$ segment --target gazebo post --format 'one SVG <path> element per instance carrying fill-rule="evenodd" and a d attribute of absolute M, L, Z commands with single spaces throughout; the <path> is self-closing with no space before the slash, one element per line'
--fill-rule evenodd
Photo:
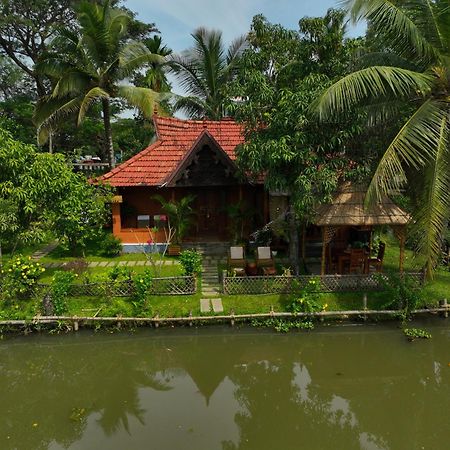
<path fill-rule="evenodd" d="M 402 274 L 404 270 L 405 250 L 405 244 L 406 240 L 405 231 L 405 226 L 401 226 L 403 227 L 399 227 L 399 233 L 400 249 L 399 266 L 399 270 L 401 274 Z"/>
<path fill-rule="evenodd" d="M 326 256 L 327 236 L 327 227 L 325 226 L 323 227 L 322 228 L 322 248 L 321 267 L 321 275 L 325 275 L 326 265 Z"/>
<path fill-rule="evenodd" d="M 115 195 L 112 200 L 111 208 L 112 210 L 112 214 L 113 234 L 114 236 L 119 237 L 121 232 L 121 210 L 122 196 L 118 195 Z"/>

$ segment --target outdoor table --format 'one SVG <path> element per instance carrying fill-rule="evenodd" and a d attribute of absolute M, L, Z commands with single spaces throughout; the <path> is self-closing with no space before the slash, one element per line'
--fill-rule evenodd
<path fill-rule="evenodd" d="M 347 249 L 342 252 L 342 253 L 338 255 L 338 272 L 339 274 L 343 274 L 344 268 L 344 264 L 349 263 L 350 263 L 351 257 L 351 249 Z M 364 264 L 363 271 L 364 275 L 369 273 L 369 258 L 370 256 L 368 252 L 365 252 Z"/>

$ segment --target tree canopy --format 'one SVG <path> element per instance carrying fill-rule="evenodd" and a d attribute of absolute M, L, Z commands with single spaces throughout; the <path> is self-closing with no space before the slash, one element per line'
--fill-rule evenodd
<path fill-rule="evenodd" d="M 88 238 L 101 230 L 107 219 L 106 203 L 110 194 L 107 188 L 94 186 L 88 183 L 86 178 L 73 172 L 61 154 L 51 154 L 37 151 L 34 146 L 14 140 L 8 132 L 0 128 L 0 235 L 3 245 L 7 242 L 13 247 L 19 243 L 29 243 L 41 241 L 49 230 L 72 249 L 83 247 Z"/>
<path fill-rule="evenodd" d="M 370 104 L 377 114 L 389 116 L 396 113 L 396 104 L 407 101 L 413 110 L 386 149 L 373 175 L 367 194 L 367 204 L 376 201 L 386 194 L 394 194 L 406 187 L 415 198 L 414 224 L 416 249 L 425 256 L 427 273 L 430 277 L 440 257 L 442 239 L 450 213 L 450 157 L 448 141 L 450 104 L 448 94 L 450 87 L 449 77 L 450 69 L 450 10 L 446 1 L 403 1 L 371 0 L 365 1 L 353 0 L 346 3 L 354 20 L 363 19 L 368 21 L 370 30 L 381 46 L 380 51 L 368 58 L 369 65 L 346 76 L 331 86 L 320 95 L 314 106 L 318 117 L 325 121 L 344 114 L 358 106 Z"/>

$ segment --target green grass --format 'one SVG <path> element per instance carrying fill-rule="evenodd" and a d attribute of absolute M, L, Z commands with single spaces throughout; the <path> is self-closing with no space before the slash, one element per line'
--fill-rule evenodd
<path fill-rule="evenodd" d="M 92 316 L 99 310 L 98 316 L 142 316 L 150 317 L 158 313 L 160 317 L 187 317 L 191 311 L 194 316 L 200 315 L 199 300 L 203 297 L 200 293 L 201 279 L 199 279 L 199 293 L 195 295 L 179 296 L 152 296 L 148 298 L 148 307 L 138 312 L 131 298 L 104 298 L 86 297 L 72 298 L 68 299 L 68 315 L 87 316 Z M 268 313 L 272 307 L 275 312 L 286 311 L 290 302 L 290 296 L 286 295 L 268 294 L 264 295 L 221 295 L 224 308 L 224 314 L 245 314 Z M 433 280 L 427 283 L 423 290 L 426 303 L 431 306 L 437 305 L 439 300 L 448 297 L 450 285 L 450 270 L 442 267 L 437 271 Z M 328 305 L 327 310 L 358 310 L 363 308 L 363 292 L 352 293 L 327 293 L 321 295 L 321 302 Z M 0 318 L 31 319 L 39 310 L 39 304 L 34 300 L 18 300 L 14 302 L 0 302 Z M 399 252 L 397 239 L 390 235 L 384 235 L 383 240 L 387 243 L 384 264 L 384 272 L 398 272 Z M 387 303 L 386 292 L 367 293 L 367 307 L 372 310 L 383 309 Z M 113 258 L 106 258 L 91 254 L 87 259 L 89 261 L 106 260 L 115 262 L 145 259 L 143 254 L 128 254 Z M 111 268 L 96 267 L 87 269 L 86 275 L 94 282 L 105 278 L 107 273 Z M 66 255 L 61 249 L 57 249 L 40 262 L 46 262 L 69 261 L 77 258 Z M 414 258 L 412 251 L 406 249 L 405 270 L 410 271 L 420 270 L 420 260 Z M 174 276 L 181 275 L 181 265 L 162 265 L 162 276 Z M 44 283 L 50 283 L 54 272 L 61 269 L 47 269 L 40 281 Z M 152 270 L 151 267 L 135 266 L 129 268 L 136 274 L 142 273 L 145 269 Z M 27 254 L 31 254 L 36 248 L 29 247 Z M 83 276 L 79 276 L 79 282 L 83 282 Z"/>
<path fill-rule="evenodd" d="M 88 269 L 77 277 L 75 283 L 82 283 L 88 280 L 92 282 L 106 281 L 108 272 L 111 271 L 112 267 L 94 267 Z M 164 277 L 178 276 L 182 275 L 182 267 L 178 263 L 173 265 L 162 265 L 159 276 Z M 51 283 L 54 273 L 63 269 L 60 268 L 47 268 L 43 275 L 38 281 L 42 283 Z M 157 275 L 152 266 L 135 266 L 129 268 L 134 276 L 145 271 L 150 271 L 155 276 Z"/>

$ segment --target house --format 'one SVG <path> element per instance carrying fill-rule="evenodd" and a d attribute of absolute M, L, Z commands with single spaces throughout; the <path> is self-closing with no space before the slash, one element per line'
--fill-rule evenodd
<path fill-rule="evenodd" d="M 125 252 L 149 240 L 148 228 L 158 227 L 155 237 L 155 242 L 165 242 L 163 227 L 165 216 L 160 203 L 152 197 L 157 194 L 168 200 L 178 201 L 189 194 L 195 196 L 192 206 L 195 212 L 193 223 L 184 240 L 194 242 L 227 242 L 231 240 L 231 220 L 229 216 L 230 206 L 241 204 L 248 210 L 254 211 L 245 220 L 243 224 L 244 235 L 247 235 L 269 221 L 271 208 L 274 215 L 280 208 L 275 197 L 269 202 L 269 195 L 264 189 L 262 180 L 252 180 L 240 172 L 236 164 L 236 147 L 244 142 L 242 127 L 231 119 L 225 119 L 220 121 L 198 120 L 185 120 L 155 115 L 156 140 L 148 147 L 101 177 L 102 181 L 116 188 L 117 192 L 112 208 L 113 220 L 113 234 L 122 240 Z"/>

